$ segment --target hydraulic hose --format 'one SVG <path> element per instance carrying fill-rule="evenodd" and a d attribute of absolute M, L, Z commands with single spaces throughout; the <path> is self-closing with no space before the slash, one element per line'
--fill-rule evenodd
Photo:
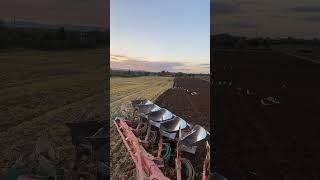
<path fill-rule="evenodd" d="M 171 148 L 170 144 L 164 144 L 165 147 L 162 151 L 162 158 L 166 161 L 168 161 L 170 159 L 171 153 Z"/>
<path fill-rule="evenodd" d="M 195 171 L 191 163 L 188 159 L 182 158 L 181 159 L 182 170 L 185 172 L 186 176 L 186 179 L 189 180 L 194 180 L 195 175 Z"/>
<path fill-rule="evenodd" d="M 145 134 L 147 131 L 148 127 L 147 123 L 146 125 L 145 123 L 141 129 L 140 128 L 141 134 Z"/>

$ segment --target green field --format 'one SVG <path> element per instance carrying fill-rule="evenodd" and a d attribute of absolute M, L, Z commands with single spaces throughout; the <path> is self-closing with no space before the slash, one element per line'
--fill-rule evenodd
<path fill-rule="evenodd" d="M 0 161 L 0 167 L 7 167 L 12 165 L 19 157 L 28 155 L 34 151 L 34 144 L 38 137 L 47 135 L 54 145 L 54 148 L 59 154 L 65 168 L 70 170 L 73 150 L 68 129 L 65 125 L 66 122 L 77 120 L 99 120 L 106 119 L 106 95 L 108 87 L 106 72 L 107 60 L 106 56 L 107 48 L 98 48 L 100 49 L 65 51 L 42 51 L 22 49 L 15 49 L 4 51 L 0 51 L 0 152 L 1 156 Z"/>

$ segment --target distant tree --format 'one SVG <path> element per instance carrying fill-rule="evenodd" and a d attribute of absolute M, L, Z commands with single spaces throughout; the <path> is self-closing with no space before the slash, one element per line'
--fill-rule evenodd
<path fill-rule="evenodd" d="M 65 48 L 66 34 L 64 27 L 60 27 L 58 30 L 57 35 L 57 39 L 59 42 L 59 47 L 57 48 L 62 49 L 63 49 Z"/>
<path fill-rule="evenodd" d="M 150 72 L 144 72 L 144 76 L 149 76 L 150 74 Z"/>
<path fill-rule="evenodd" d="M 5 27 L 5 23 L 4 20 L 0 19 L 0 30 L 1 30 Z"/>
<path fill-rule="evenodd" d="M 57 36 L 58 36 L 58 39 L 63 41 L 66 40 L 66 33 L 64 27 L 60 27 L 62 28 L 59 28 Z"/>
<path fill-rule="evenodd" d="M 264 39 L 262 43 L 262 44 L 265 48 L 269 48 L 270 46 L 270 44 L 268 40 L 266 39 Z"/>
<path fill-rule="evenodd" d="M 53 44 L 49 34 L 47 33 L 43 33 L 45 34 L 41 35 L 39 42 L 39 47 L 42 49 L 47 49 L 45 50 L 51 49 L 53 48 Z"/>
<path fill-rule="evenodd" d="M 8 47 L 8 34 L 7 30 L 5 26 L 5 22 L 4 21 L 0 19 L 0 48 L 4 48 Z"/>
<path fill-rule="evenodd" d="M 316 47 L 320 45 L 319 42 L 320 41 L 316 38 L 314 38 L 313 41 L 312 45 L 313 43 L 313 47 Z"/>
<path fill-rule="evenodd" d="M 177 73 L 176 74 L 177 77 L 182 77 L 183 75 L 183 73 L 181 72 L 179 72 Z"/>
<path fill-rule="evenodd" d="M 254 38 L 250 40 L 249 43 L 251 46 L 255 48 L 259 46 L 259 40 L 255 38 Z"/>
<path fill-rule="evenodd" d="M 41 28 L 6 28 L 5 22 L 0 19 L 0 48 L 12 46 L 19 47 L 42 49 L 49 50 L 67 48 L 93 48 L 98 45 L 107 46 L 109 39 L 105 31 L 85 32 L 85 33 L 78 31 L 67 31 L 64 27 L 58 28 L 55 32 L 49 29 Z"/>
<path fill-rule="evenodd" d="M 163 69 L 159 74 L 160 76 L 164 76 L 165 75 L 165 71 Z"/>

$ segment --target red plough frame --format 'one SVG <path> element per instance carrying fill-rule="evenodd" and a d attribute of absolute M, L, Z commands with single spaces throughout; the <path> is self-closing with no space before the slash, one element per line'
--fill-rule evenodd
<path fill-rule="evenodd" d="M 138 138 L 136 137 L 132 131 L 132 128 L 128 126 L 125 119 L 117 117 L 113 122 L 123 141 L 131 157 L 135 164 L 136 168 L 136 179 L 139 180 L 143 180 L 147 179 L 154 180 L 171 180 L 167 177 L 166 177 L 158 167 L 154 160 L 156 159 L 153 155 L 149 154 L 140 143 Z"/>

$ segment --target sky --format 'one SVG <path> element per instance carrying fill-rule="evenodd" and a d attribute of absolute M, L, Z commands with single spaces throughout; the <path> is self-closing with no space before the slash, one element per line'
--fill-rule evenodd
<path fill-rule="evenodd" d="M 7 20 L 11 21 L 14 18 L 21 21 L 29 21 L 41 23 L 46 24 L 59 24 L 78 25 L 93 26 L 105 28 L 109 28 L 109 5 L 108 0 L 0 0 L 0 18 L 3 20 Z"/>
<path fill-rule="evenodd" d="M 320 38 L 320 0 L 211 0 L 212 11 L 211 16 L 211 22 L 212 26 L 211 30 L 211 34 L 228 33 L 238 35 L 242 35 L 250 37 L 260 36 L 269 37 L 288 37 L 288 36 L 308 39 L 316 37 Z"/>
<path fill-rule="evenodd" d="M 163 70 L 173 72 L 202 73 L 209 73 L 210 69 L 210 0 L 110 0 L 110 50 L 111 60 L 110 64 L 112 69 L 124 69 L 153 71 L 155 72 Z"/>

